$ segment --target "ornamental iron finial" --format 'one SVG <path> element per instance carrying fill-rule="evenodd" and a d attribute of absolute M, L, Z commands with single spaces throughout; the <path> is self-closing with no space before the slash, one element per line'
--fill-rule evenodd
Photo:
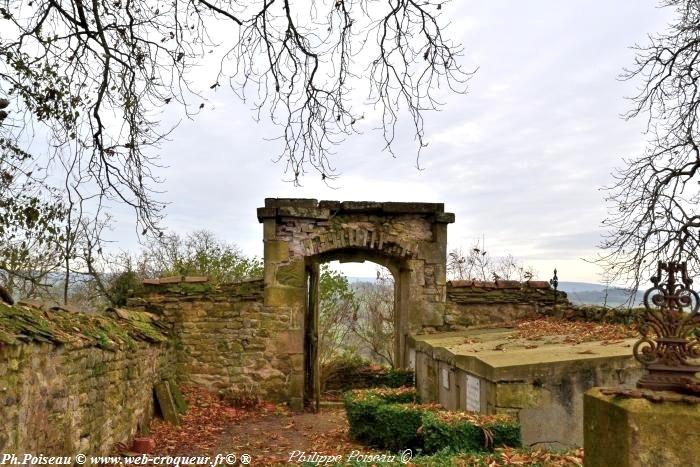
<path fill-rule="evenodd" d="M 554 274 L 552 278 L 550 279 L 549 284 L 553 287 L 554 291 L 554 305 L 556 305 L 557 301 L 557 291 L 559 282 L 558 279 L 557 273 L 557 269 L 555 268 L 553 272 Z"/>
<path fill-rule="evenodd" d="M 556 291 L 559 283 L 557 273 L 557 269 L 555 268 L 553 272 L 554 273 L 552 278 L 549 282 L 550 284 L 554 289 Z"/>
<path fill-rule="evenodd" d="M 647 372 L 638 382 L 636 387 L 654 390 L 666 390 L 678 392 L 692 392 L 692 388 L 700 382 L 694 375 L 700 371 L 700 334 L 700 298 L 697 292 L 691 289 L 692 281 L 687 274 L 687 264 L 683 262 L 659 262 L 656 276 L 650 278 L 654 286 L 647 290 L 644 296 L 644 310 L 638 327 L 641 337 L 635 344 L 633 350 L 634 355 Z M 662 283 L 662 273 L 667 275 L 666 281 Z M 680 273 L 680 281 L 676 278 Z"/>

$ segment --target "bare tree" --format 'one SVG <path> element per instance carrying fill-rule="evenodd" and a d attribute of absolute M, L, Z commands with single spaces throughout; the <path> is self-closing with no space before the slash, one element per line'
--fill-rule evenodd
<path fill-rule="evenodd" d="M 453 279 L 464 280 L 482 280 L 482 281 L 499 279 L 525 281 L 531 279 L 535 273 L 534 269 L 530 266 L 525 265 L 511 254 L 504 256 L 493 256 L 484 249 L 484 241 L 474 243 L 468 251 L 458 247 L 451 250 L 448 255 L 447 262 L 447 276 Z"/>
<path fill-rule="evenodd" d="M 70 154 L 77 159 L 67 170 L 80 173 L 80 183 L 92 189 L 92 195 L 115 199 L 135 207 L 139 222 L 146 230 L 155 228 L 162 206 L 153 195 L 155 155 L 148 147 L 157 146 L 170 131 L 160 127 L 155 115 L 165 106 L 181 103 L 189 116 L 204 107 L 202 89 L 228 85 L 244 99 L 251 101 L 258 117 L 265 114 L 280 127 L 281 157 L 296 182 L 311 167 L 325 179 L 334 175 L 329 159 L 334 144 L 357 130 L 366 110 L 378 109 L 386 147 L 391 148 L 399 115 L 405 111 L 411 120 L 419 149 L 424 146 L 423 111 L 438 108 L 441 88 L 463 93 L 470 74 L 462 71 L 458 61 L 463 49 L 444 36 L 443 1 L 390 0 L 382 3 L 368 0 L 248 1 L 198 0 L 153 1 L 131 0 L 1 0 L 0 25 L 4 34 L 0 46 L 0 93 L 10 100 L 2 124 L 4 144 L 24 154 L 40 168 L 47 169 L 58 154 Z M 36 134 L 48 139 L 44 155 L 25 150 Z M 204 78 L 191 73 L 193 67 L 215 61 L 219 63 L 212 75 Z"/>
<path fill-rule="evenodd" d="M 152 1 L 136 0 L 0 0 L 0 243 L 8 229 L 32 229 L 38 220 L 67 223 L 54 234 L 45 229 L 33 233 L 46 235 L 49 242 L 65 247 L 64 257 L 71 256 L 75 241 L 62 235 L 82 224 L 85 215 L 94 222 L 109 203 L 125 203 L 135 209 L 139 233 L 158 233 L 164 206 L 156 194 L 157 149 L 173 128 L 161 126 L 157 115 L 177 103 L 188 118 L 202 110 L 207 95 L 225 84 L 253 108 L 256 119 L 264 117 L 279 125 L 280 157 L 294 183 L 312 169 L 324 179 L 336 176 L 330 161 L 334 144 L 363 128 L 362 121 L 378 121 L 387 147 L 391 152 L 400 116 L 409 117 L 419 150 L 425 146 L 423 112 L 439 108 L 443 91 L 465 92 L 471 72 L 463 72 L 458 61 L 463 49 L 443 35 L 447 22 L 442 15 L 445 1 L 390 0 L 386 2 L 366 0 L 255 0 L 249 1 L 197 0 Z M 80 205 L 79 217 L 61 218 L 68 213 Z"/>
<path fill-rule="evenodd" d="M 394 304 L 394 278 L 386 269 L 377 270 L 377 281 L 373 284 L 361 284 L 356 291 L 358 305 L 352 318 L 351 329 L 353 335 L 370 353 L 373 360 L 394 367 L 395 313 Z"/>
<path fill-rule="evenodd" d="M 636 56 L 634 65 L 625 71 L 623 78 L 641 83 L 639 93 L 631 99 L 634 104 L 626 118 L 646 118 L 648 141 L 644 153 L 625 161 L 625 166 L 614 174 L 615 182 L 609 189 L 609 214 L 603 223 L 609 230 L 601 246 L 606 250 L 599 259 L 606 268 L 606 282 L 627 282 L 635 291 L 642 280 L 651 275 L 658 260 L 684 259 L 688 261 L 690 270 L 696 274 L 700 271 L 698 252 L 700 245 L 700 212 L 697 207 L 700 200 L 700 152 L 698 148 L 698 108 L 700 104 L 700 4 L 694 0 L 664 0 L 661 6 L 674 9 L 675 17 L 665 32 L 649 36 L 647 44 L 635 46 Z"/>
<path fill-rule="evenodd" d="M 350 329 L 353 315 L 357 308 L 356 296 L 347 278 L 343 273 L 333 270 L 326 264 L 321 264 L 319 287 L 319 322 L 318 326 L 319 336 L 319 363 L 323 380 L 335 370 L 335 365 L 340 357 L 348 351 L 347 344 L 347 339 Z"/>

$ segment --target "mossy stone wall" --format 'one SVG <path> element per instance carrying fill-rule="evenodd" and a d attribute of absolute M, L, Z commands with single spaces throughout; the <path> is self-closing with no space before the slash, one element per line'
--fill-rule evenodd
<path fill-rule="evenodd" d="M 288 376 L 293 363 L 288 351 L 303 353 L 303 342 L 290 332 L 291 318 L 289 314 L 277 313 L 263 305 L 263 280 L 254 280 L 239 283 L 216 285 L 208 283 L 189 284 L 185 282 L 159 285 L 146 285 L 144 292 L 140 297 L 130 300 L 130 307 L 152 311 L 173 327 L 172 340 L 175 348 L 177 373 L 183 382 L 216 391 L 233 389 L 253 391 L 265 400 L 286 401 Z"/>
<path fill-rule="evenodd" d="M 119 310 L 124 319 L 112 314 L 87 314 L 64 311 L 43 310 L 20 306 L 10 307 L 0 305 L 0 400 L 0 452 L 9 454 L 42 453 L 49 455 L 90 454 L 109 454 L 116 442 L 128 443 L 139 430 L 146 429 L 154 411 L 153 385 L 163 379 L 172 379 L 174 375 L 174 354 L 160 328 L 155 326 L 147 315 Z"/>

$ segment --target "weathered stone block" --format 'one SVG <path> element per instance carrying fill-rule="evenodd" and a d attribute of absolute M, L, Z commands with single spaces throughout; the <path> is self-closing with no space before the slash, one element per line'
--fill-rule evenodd
<path fill-rule="evenodd" d="M 295 304 L 304 303 L 305 299 L 305 290 L 301 287 L 269 286 L 265 288 L 264 297 L 264 302 L 265 306 L 278 307 L 288 307 Z"/>
<path fill-rule="evenodd" d="M 275 262 L 283 262 L 289 260 L 289 247 L 287 242 L 278 240 L 269 240 L 264 242 L 264 258 L 266 262 L 270 261 Z"/>
<path fill-rule="evenodd" d="M 542 397 L 542 389 L 528 383 L 511 383 L 509 384 L 499 384 L 496 388 L 496 406 L 500 408 L 523 408 L 536 407 L 541 403 Z"/>
<path fill-rule="evenodd" d="M 323 209 L 312 207 L 300 207 L 286 206 L 284 207 L 278 207 L 277 212 L 278 216 L 298 218 L 318 219 L 322 220 L 330 218 L 330 211 L 327 209 Z"/>
<path fill-rule="evenodd" d="M 304 335 L 303 330 L 290 330 L 286 331 L 279 331 L 276 336 L 275 345 L 277 353 L 282 354 L 303 354 L 304 350 Z"/>
<path fill-rule="evenodd" d="M 278 266 L 277 271 L 277 282 L 283 285 L 297 287 L 304 287 L 306 276 L 305 262 L 302 260 L 291 262 L 288 264 Z"/>
<path fill-rule="evenodd" d="M 700 403 L 691 403 L 676 401 L 652 402 L 644 398 L 625 398 L 602 394 L 599 388 L 593 388 L 584 395 L 584 447 L 585 453 L 584 466 L 589 467 L 636 467 L 659 466 L 686 466 L 697 465 L 700 442 Z M 657 393 L 673 397 L 679 397 L 671 393 Z"/>
<path fill-rule="evenodd" d="M 274 219 L 265 219 L 263 222 L 263 240 L 266 241 L 275 240 L 276 236 L 276 224 Z"/>

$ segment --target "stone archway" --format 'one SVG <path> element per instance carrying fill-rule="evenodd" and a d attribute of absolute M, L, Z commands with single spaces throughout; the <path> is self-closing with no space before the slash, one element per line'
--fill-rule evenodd
<path fill-rule="evenodd" d="M 267 312 L 287 315 L 289 328 L 278 333 L 275 357 L 288 364 L 288 400 L 292 407 L 301 408 L 318 388 L 315 349 L 316 332 L 318 264 L 331 260 L 352 261 L 370 260 L 386 266 L 394 274 L 396 291 L 397 339 L 395 356 L 397 367 L 408 366 L 405 344 L 408 335 L 442 327 L 445 323 L 447 224 L 454 222 L 454 214 L 444 212 L 444 205 L 440 203 L 416 203 L 319 201 L 312 199 L 273 199 L 265 199 L 265 207 L 258 209 L 258 218 L 264 229 L 264 304 Z"/>

